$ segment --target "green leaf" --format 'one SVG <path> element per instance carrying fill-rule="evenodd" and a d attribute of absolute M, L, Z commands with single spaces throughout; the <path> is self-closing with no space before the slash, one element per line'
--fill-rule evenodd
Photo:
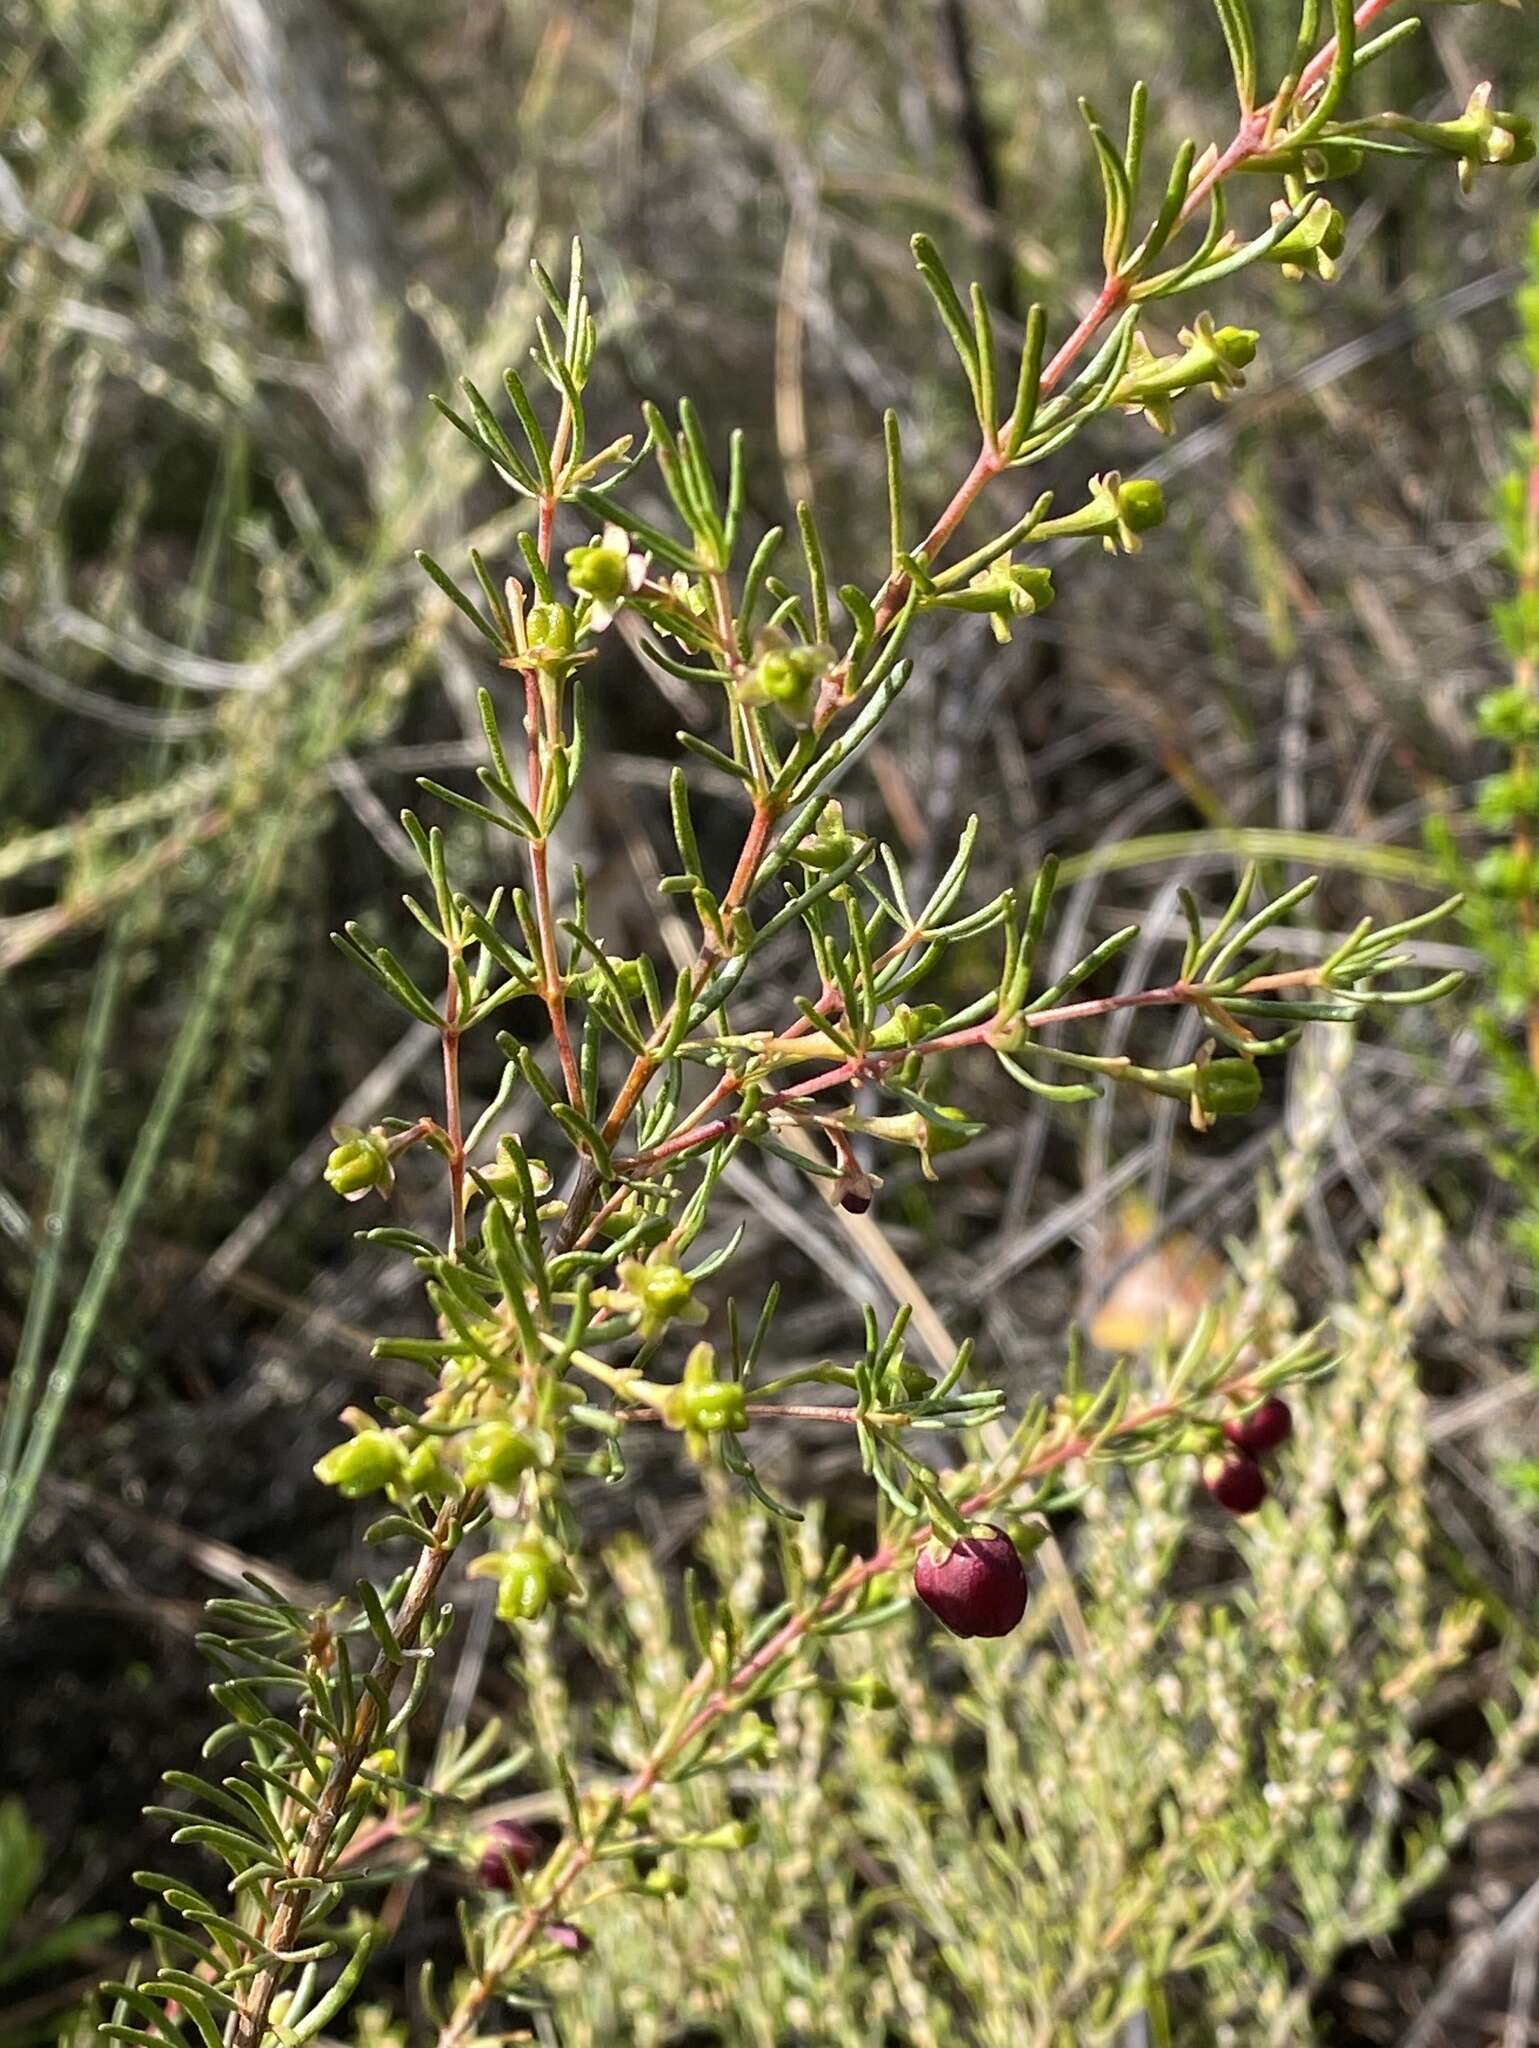
<path fill-rule="evenodd" d="M 982 420 L 982 387 L 976 340 L 967 314 L 934 243 L 926 234 L 915 234 L 910 241 L 918 270 L 930 292 L 960 360 L 969 385 L 975 410 Z"/>
<path fill-rule="evenodd" d="M 1250 17 L 1248 0 L 1212 0 L 1226 44 L 1242 116 L 1249 116 L 1255 107 L 1257 86 L 1257 54 L 1253 24 Z"/>
<path fill-rule="evenodd" d="M 420 566 L 457 608 L 500 655 L 507 651 L 500 636 L 436 561 L 423 550 L 417 550 L 414 557 Z"/>
<path fill-rule="evenodd" d="M 1092 141 L 1102 179 L 1104 214 L 1102 257 L 1105 274 L 1109 279 L 1117 273 L 1124 253 L 1131 216 L 1132 198 L 1122 157 L 1097 119 L 1088 101 L 1080 99 L 1079 109 Z"/>

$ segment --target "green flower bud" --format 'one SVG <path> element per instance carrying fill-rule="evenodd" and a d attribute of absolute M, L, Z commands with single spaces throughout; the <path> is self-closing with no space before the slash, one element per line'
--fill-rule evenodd
<path fill-rule="evenodd" d="M 829 800 L 820 814 L 813 832 L 796 845 L 796 858 L 804 866 L 818 872 L 831 872 L 843 865 L 854 853 L 859 842 L 845 827 L 842 808 L 837 800 Z"/>
<path fill-rule="evenodd" d="M 387 1139 L 383 1131 L 377 1128 L 365 1131 L 349 1126 L 337 1126 L 332 1133 L 338 1142 L 328 1156 L 323 1177 L 335 1193 L 350 1201 L 360 1200 L 371 1191 L 388 1192 L 393 1183 L 393 1170 Z"/>
<path fill-rule="evenodd" d="M 831 650 L 822 646 L 806 645 L 786 648 L 774 647 L 763 653 L 738 686 L 739 701 L 749 705 L 771 704 L 794 724 L 805 723 L 813 711 L 818 685 L 832 657 Z"/>
<path fill-rule="evenodd" d="M 894 1008 L 893 1015 L 871 1034 L 871 1043 L 874 1048 L 886 1050 L 919 1043 L 931 1035 L 944 1020 L 946 1012 L 942 1006 L 935 1004 L 908 1005 L 900 1002 Z"/>
<path fill-rule="evenodd" d="M 644 975 L 639 960 L 616 955 L 604 955 L 611 974 L 607 976 L 595 968 L 586 968 L 567 978 L 568 993 L 587 1001 L 610 994 L 612 980 L 626 997 L 636 999 L 645 993 Z"/>
<path fill-rule="evenodd" d="M 1035 615 L 1053 601 L 1055 594 L 1050 570 L 1039 565 L 1014 565 L 1005 557 L 972 577 L 964 591 L 951 593 L 937 602 L 946 607 L 987 612 L 994 635 L 1002 644 L 1010 642 L 1013 621 Z"/>
<path fill-rule="evenodd" d="M 535 657 L 559 657 L 570 653 L 574 647 L 576 626 L 574 614 L 569 607 L 560 603 L 540 603 L 530 608 L 525 621 L 526 639 L 529 653 Z"/>
<path fill-rule="evenodd" d="M 564 1601 L 578 1592 L 578 1583 L 567 1562 L 543 1534 L 532 1530 L 509 1551 L 488 1554 L 472 1562 L 470 1576 L 492 1576 L 498 1581 L 497 1615 L 507 1623 L 535 1621 L 553 1601 Z"/>
<path fill-rule="evenodd" d="M 455 1476 L 443 1460 L 437 1439 L 428 1437 L 408 1456 L 403 1481 L 403 1490 L 413 1495 L 421 1495 L 438 1501 L 458 1492 Z"/>
<path fill-rule="evenodd" d="M 1119 471 L 1114 470 L 1089 479 L 1089 501 L 1075 512 L 1051 521 L 1040 529 L 1040 538 L 1099 535 L 1107 552 L 1115 554 L 1119 546 L 1127 553 L 1139 551 L 1141 533 L 1159 525 L 1166 515 L 1162 487 L 1152 478 L 1136 478 L 1124 483 Z"/>
<path fill-rule="evenodd" d="M 695 1849 L 711 1849 L 734 1852 L 752 1845 L 759 1836 L 759 1825 L 751 1821 L 733 1821 L 688 1839 L 680 1845 Z"/>
<path fill-rule="evenodd" d="M 1135 535 L 1157 528 L 1166 518 L 1166 508 L 1162 489 L 1157 480 L 1150 478 L 1134 478 L 1122 484 L 1117 493 L 1117 510 L 1121 522 Z"/>
<path fill-rule="evenodd" d="M 1435 124 L 1392 113 L 1379 116 L 1377 125 L 1420 143 L 1425 148 L 1457 158 L 1460 188 L 1470 191 L 1477 168 L 1484 164 L 1514 164 L 1529 161 L 1536 154 L 1533 122 L 1512 112 L 1490 107 L 1492 85 L 1488 81 L 1475 87 L 1460 118 Z"/>
<path fill-rule="evenodd" d="M 1225 1115 L 1245 1114 L 1254 1109 L 1262 1092 L 1261 1076 L 1253 1062 L 1238 1057 L 1215 1059 L 1197 1067 L 1194 1091 L 1195 1101 L 1205 1117 L 1210 1119 Z"/>
<path fill-rule="evenodd" d="M 1315 199 L 1305 214 L 1267 253 L 1266 260 L 1280 265 L 1286 274 L 1296 278 L 1309 274 L 1328 282 L 1334 274 L 1335 259 L 1341 255 L 1345 240 L 1345 221 L 1340 211 L 1322 196 Z M 1284 199 L 1273 206 L 1274 221 L 1285 219 L 1292 210 Z"/>
<path fill-rule="evenodd" d="M 789 653 L 772 653 L 764 657 L 759 664 L 756 673 L 758 687 L 769 701 L 779 704 L 791 704 L 800 700 L 806 693 L 807 679 Z"/>
<path fill-rule="evenodd" d="M 1192 328 L 1181 330 L 1182 354 L 1156 358 L 1140 334 L 1129 357 L 1129 367 L 1114 393 L 1114 403 L 1129 410 L 1143 413 L 1160 432 L 1172 432 L 1171 400 L 1186 392 L 1207 385 L 1218 397 L 1244 384 L 1243 372 L 1255 358 L 1259 336 L 1255 331 L 1231 326 L 1216 329 L 1209 314 L 1199 314 Z"/>
<path fill-rule="evenodd" d="M 693 1281 L 677 1266 L 664 1263 L 649 1266 L 643 1269 L 637 1290 L 644 1312 L 650 1317 L 665 1322 L 681 1314 L 691 1306 L 693 1298 Z"/>
<path fill-rule="evenodd" d="M 679 1405 L 685 1429 L 704 1435 L 741 1431 L 748 1426 L 748 1418 L 744 1393 L 739 1382 L 715 1381 L 698 1385 L 685 1385 L 681 1388 Z"/>
<path fill-rule="evenodd" d="M 402 1482 L 408 1459 L 399 1438 L 381 1431 L 369 1430 L 335 1446 L 313 1465 L 314 1474 L 322 1483 L 336 1488 L 345 1498 L 355 1499 Z"/>
<path fill-rule="evenodd" d="M 505 1422 L 489 1421 L 474 1428 L 466 1438 L 462 1460 L 463 1476 L 467 1487 L 509 1486 L 538 1462 L 535 1448 L 526 1437 Z"/>
<path fill-rule="evenodd" d="M 552 1597 L 552 1582 L 549 1562 L 538 1552 L 518 1552 L 510 1555 L 506 1568 L 499 1578 L 496 1613 L 504 1622 L 514 1623 L 532 1621 L 544 1613 Z"/>
<path fill-rule="evenodd" d="M 1259 342 L 1258 331 L 1227 325 L 1212 332 L 1209 338 L 1213 352 L 1220 363 L 1232 370 L 1244 370 L 1255 360 Z"/>
<path fill-rule="evenodd" d="M 627 556 L 619 549 L 596 543 L 572 548 L 565 556 L 569 580 L 572 590 L 611 605 L 625 594 L 627 583 Z"/>
<path fill-rule="evenodd" d="M 350 1799 L 385 1796 L 386 1788 L 369 1782 L 364 1773 L 374 1773 L 388 1778 L 399 1774 L 399 1755 L 393 1747 L 383 1747 L 370 1753 L 364 1758 L 360 1767 L 360 1774 L 347 1794 Z"/>
<path fill-rule="evenodd" d="M 928 1136 L 927 1149 L 931 1152 L 950 1152 L 964 1147 L 976 1133 L 965 1113 L 960 1109 L 946 1105 L 932 1105 L 932 1116 L 941 1121 L 927 1124 Z M 958 1126 L 954 1130 L 946 1126 Z"/>
<path fill-rule="evenodd" d="M 933 1376 L 910 1363 L 900 1354 L 882 1370 L 881 1385 L 884 1397 L 900 1403 L 923 1399 L 937 1384 Z"/>
<path fill-rule="evenodd" d="M 679 1898 L 687 1895 L 689 1888 L 688 1880 L 684 1873 L 668 1865 L 657 1865 L 638 1881 L 637 1890 L 650 1896 L 662 1898 Z"/>
<path fill-rule="evenodd" d="M 481 1177 L 500 1195 L 515 1196 L 521 1188 L 523 1176 L 513 1155 L 519 1141 L 506 1133 L 499 1142 L 497 1153 L 492 1161 L 480 1169 Z M 550 1192 L 552 1180 L 549 1170 L 542 1160 L 526 1157 L 524 1164 L 536 1200 L 543 1200 Z"/>

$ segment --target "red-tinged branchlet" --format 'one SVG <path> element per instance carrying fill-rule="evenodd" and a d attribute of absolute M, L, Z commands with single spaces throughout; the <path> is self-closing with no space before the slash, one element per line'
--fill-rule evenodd
<path fill-rule="evenodd" d="M 1224 1423 L 1223 1432 L 1228 1441 L 1254 1458 L 1266 1456 L 1280 1447 L 1293 1433 L 1293 1417 L 1288 1402 L 1277 1396 L 1270 1396 L 1244 1417 Z"/>
<path fill-rule="evenodd" d="M 1249 1515 L 1259 1509 L 1267 1496 L 1267 1484 L 1259 1465 L 1247 1452 L 1237 1452 L 1227 1457 L 1212 1473 L 1204 1476 L 1204 1484 L 1211 1497 L 1229 1513 L 1239 1516 Z"/>
<path fill-rule="evenodd" d="M 918 1555 L 913 1582 L 921 1600 L 947 1629 L 961 1637 L 1000 1637 L 1012 1631 L 1021 1619 L 1028 1601 L 1028 1584 L 1022 1560 L 1007 1533 L 989 1524 L 982 1533 L 960 1537 L 944 1554 L 934 1555 L 928 1546 Z"/>

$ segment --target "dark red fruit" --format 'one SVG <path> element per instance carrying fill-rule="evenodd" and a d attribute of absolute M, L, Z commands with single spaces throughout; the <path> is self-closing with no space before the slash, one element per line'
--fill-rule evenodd
<path fill-rule="evenodd" d="M 1239 1516 L 1248 1515 L 1258 1510 L 1268 1495 L 1266 1480 L 1254 1458 L 1242 1451 L 1227 1458 L 1211 1476 L 1205 1476 L 1204 1484 L 1211 1497 L 1229 1513 Z"/>
<path fill-rule="evenodd" d="M 1024 1615 L 1029 1591 L 1024 1565 L 1008 1534 L 989 1524 L 986 1533 L 966 1536 L 956 1541 L 943 1557 L 934 1557 L 927 1546 L 915 1561 L 914 1584 L 920 1599 L 949 1631 L 963 1638 L 1004 1636 L 1014 1629 Z"/>
<path fill-rule="evenodd" d="M 1293 1417 L 1289 1405 L 1281 1397 L 1271 1396 L 1243 1418 L 1225 1423 L 1222 1429 L 1228 1441 L 1254 1458 L 1262 1457 L 1278 1449 L 1293 1433 Z"/>
<path fill-rule="evenodd" d="M 495 1822 L 490 1828 L 477 1868 L 478 1881 L 484 1887 L 510 1893 L 515 1887 L 515 1875 L 526 1875 L 544 1853 L 544 1844 L 534 1830 L 518 1820 L 506 1819 Z"/>
<path fill-rule="evenodd" d="M 839 1196 L 839 1205 L 845 1212 L 857 1215 L 865 1215 L 872 1207 L 872 1194 L 868 1184 L 864 1186 L 850 1186 Z"/>

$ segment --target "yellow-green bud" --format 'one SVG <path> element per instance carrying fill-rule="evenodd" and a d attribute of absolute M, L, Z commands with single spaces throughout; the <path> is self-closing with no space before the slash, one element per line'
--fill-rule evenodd
<path fill-rule="evenodd" d="M 757 1839 L 760 1831 L 757 1821 L 732 1821 L 695 1836 L 687 1838 L 683 1845 L 693 1849 L 713 1849 L 727 1851 L 737 1851 L 752 1845 Z"/>
<path fill-rule="evenodd" d="M 457 1490 L 454 1476 L 444 1462 L 436 1439 L 428 1437 L 410 1453 L 406 1465 L 403 1483 L 404 1489 L 414 1495 L 423 1495 L 435 1500 L 446 1498 Z"/>
<path fill-rule="evenodd" d="M 397 1437 L 381 1431 L 369 1430 L 335 1446 L 313 1466 L 314 1474 L 322 1483 L 336 1488 L 345 1498 L 355 1499 L 396 1484 L 404 1478 L 407 1461 L 403 1446 Z"/>
<path fill-rule="evenodd" d="M 387 1777 L 395 1777 L 399 1771 L 399 1759 L 397 1751 L 392 1747 L 383 1747 L 370 1753 L 364 1758 L 360 1767 L 360 1776 L 356 1778 L 348 1794 L 349 1799 L 383 1796 L 387 1788 L 371 1783 L 363 1773 L 373 1773 Z"/>
<path fill-rule="evenodd" d="M 574 548 L 566 554 L 568 580 L 573 590 L 607 604 L 613 603 L 625 593 L 627 582 L 627 557 L 618 549 L 595 543 Z"/>
<path fill-rule="evenodd" d="M 772 704 L 793 723 L 804 723 L 812 712 L 817 686 L 831 658 L 830 650 L 816 645 L 772 649 L 762 654 L 739 688 L 740 699 L 747 704 Z"/>
<path fill-rule="evenodd" d="M 931 1035 L 945 1018 L 945 1011 L 942 1006 L 930 1003 L 913 1006 L 900 1002 L 895 1007 L 892 1017 L 876 1028 L 870 1040 L 873 1047 L 885 1050 L 919 1043 Z"/>
<path fill-rule="evenodd" d="M 839 867 L 855 853 L 858 842 L 845 826 L 841 804 L 830 799 L 820 814 L 813 832 L 796 845 L 796 859 L 806 867 L 821 872 L 831 872 Z"/>
<path fill-rule="evenodd" d="M 702 1384 L 683 1386 L 680 1393 L 680 1409 L 686 1429 L 706 1435 L 740 1431 L 747 1427 L 748 1418 L 743 1388 L 735 1381 L 714 1381 Z"/>
<path fill-rule="evenodd" d="M 1220 361 L 1232 369 L 1243 370 L 1255 360 L 1259 341 L 1258 331 L 1227 325 L 1213 331 L 1209 338 L 1214 352 Z"/>
<path fill-rule="evenodd" d="M 881 1382 L 885 1398 L 903 1401 L 922 1399 L 937 1385 L 933 1376 L 908 1362 L 900 1355 L 884 1368 Z"/>
<path fill-rule="evenodd" d="M 1316 198 L 1305 213 L 1267 253 L 1266 260 L 1282 266 L 1286 273 L 1297 277 L 1309 273 L 1328 281 L 1334 275 L 1334 260 L 1341 255 L 1345 241 L 1345 220 L 1341 212 L 1322 195 Z M 1273 207 L 1274 220 L 1285 219 L 1291 210 L 1286 201 L 1280 200 Z"/>
<path fill-rule="evenodd" d="M 962 1110 L 948 1105 L 932 1105 L 932 1116 L 941 1120 L 939 1124 L 932 1122 L 928 1125 L 928 1149 L 932 1152 L 948 1152 L 964 1147 L 975 1133 L 969 1128 L 947 1129 L 946 1125 L 967 1126 L 970 1121 Z"/>
<path fill-rule="evenodd" d="M 527 615 L 525 629 L 529 649 L 532 654 L 563 655 L 572 651 L 575 640 L 575 618 L 570 608 L 561 603 L 540 603 L 531 608 Z"/>
<path fill-rule="evenodd" d="M 510 1623 L 528 1622 L 538 1618 L 552 1601 L 564 1600 L 577 1591 L 577 1581 L 565 1561 L 542 1536 L 535 1533 L 509 1551 L 492 1554 L 477 1560 L 471 1567 L 472 1576 L 494 1575 L 498 1582 L 497 1612 L 500 1619 Z"/>
<path fill-rule="evenodd" d="M 340 1125 L 332 1134 L 339 1140 L 328 1156 L 323 1177 L 335 1193 L 350 1201 L 358 1200 L 373 1190 L 388 1191 L 393 1181 L 393 1170 L 386 1138 L 380 1130 L 365 1131 Z"/>
<path fill-rule="evenodd" d="M 1005 557 L 970 578 L 966 590 L 947 600 L 962 609 L 983 611 L 990 616 L 991 630 L 1002 645 L 1010 640 L 1012 620 L 1034 616 L 1053 601 L 1055 593 L 1050 569 L 1037 564 L 1013 564 Z"/>
<path fill-rule="evenodd" d="M 1206 1117 L 1248 1113 L 1257 1106 L 1262 1090 L 1261 1076 L 1255 1064 L 1238 1057 L 1213 1060 L 1197 1068 L 1195 1094 L 1199 1106 Z"/>
<path fill-rule="evenodd" d="M 637 1291 L 644 1309 L 650 1318 L 665 1320 L 675 1317 L 690 1306 L 693 1296 L 693 1281 L 679 1268 L 670 1264 L 660 1264 L 647 1267 L 640 1278 Z"/>
<path fill-rule="evenodd" d="M 466 1440 L 462 1464 L 463 1476 L 468 1487 L 477 1488 L 489 1485 L 507 1487 L 537 1463 L 537 1454 L 529 1439 L 504 1422 L 490 1421 L 473 1428 Z"/>
<path fill-rule="evenodd" d="M 1117 513 L 1124 525 L 1135 534 L 1151 530 L 1162 523 L 1167 513 L 1161 484 L 1151 478 L 1136 478 L 1121 484 L 1117 494 Z"/>

